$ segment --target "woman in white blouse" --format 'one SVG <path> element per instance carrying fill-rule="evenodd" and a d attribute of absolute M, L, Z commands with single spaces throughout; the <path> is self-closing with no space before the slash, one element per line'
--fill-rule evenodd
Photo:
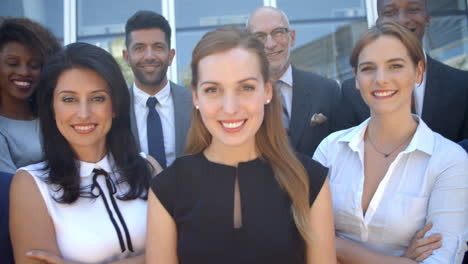
<path fill-rule="evenodd" d="M 332 134 L 322 141 L 313 157 L 329 169 L 337 240 L 336 241 L 338 260 L 343 263 L 461 263 L 466 248 L 468 185 L 468 157 L 462 148 L 433 131 L 418 117 L 411 114 L 413 88 L 422 82 L 424 69 L 424 53 L 418 40 L 411 32 L 398 24 L 389 22 L 373 27 L 361 36 L 353 50 L 350 59 L 356 78 L 356 86 L 370 109 L 371 117 L 358 126 Z"/>
<path fill-rule="evenodd" d="M 129 93 L 118 65 L 109 53 L 93 45 L 82 43 L 75 43 L 68 46 L 49 60 L 43 68 L 38 91 L 39 115 L 44 141 L 45 161 L 20 168 L 14 177 L 11 187 L 10 212 L 10 230 L 16 263 L 143 263 L 146 233 L 146 200 L 149 181 L 154 170 L 146 160 L 139 156 L 136 143 L 130 129 Z"/>

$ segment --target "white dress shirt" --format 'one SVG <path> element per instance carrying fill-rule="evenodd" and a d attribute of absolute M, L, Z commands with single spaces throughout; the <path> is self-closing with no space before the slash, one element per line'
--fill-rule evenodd
<path fill-rule="evenodd" d="M 280 88 L 281 95 L 280 96 L 282 95 L 284 99 L 284 103 L 285 107 L 288 112 L 289 119 L 290 117 L 291 119 L 292 105 L 293 88 L 292 86 L 293 82 L 292 75 L 292 69 L 291 65 L 289 65 L 285 73 L 281 76 L 280 80 L 283 82 Z"/>
<path fill-rule="evenodd" d="M 147 200 L 137 199 L 124 201 L 116 198 L 128 191 L 128 183 L 119 183 L 120 173 L 116 169 L 113 159 L 109 155 L 96 163 L 91 163 L 79 161 L 79 167 L 80 185 L 84 191 L 90 191 L 90 187 L 93 183 L 93 168 L 105 170 L 116 187 L 114 197 L 119 210 L 128 229 L 134 252 L 129 251 L 129 244 L 125 237 L 124 229 L 122 223 L 118 218 L 116 208 L 112 205 L 104 175 L 96 178 L 105 198 L 121 232 L 127 249 L 122 252 L 116 230 L 112 223 L 102 197 L 93 198 L 81 197 L 71 204 L 59 203 L 53 199 L 61 196 L 63 192 L 54 185 L 48 184 L 45 180 L 49 172 L 44 170 L 45 162 L 33 164 L 19 169 L 27 171 L 33 178 L 39 190 L 53 224 L 57 246 L 64 260 L 82 263 L 108 263 L 126 258 L 137 256 L 144 253 L 146 238 L 146 230 Z M 94 188 L 93 194 L 98 194 L 98 188 Z"/>
<path fill-rule="evenodd" d="M 402 256 L 409 245 L 414 234 L 430 221 L 434 226 L 425 236 L 436 233 L 442 234 L 442 247 L 421 263 L 461 263 L 466 246 L 468 231 L 468 155 L 461 147 L 438 134 L 434 132 L 420 119 L 417 129 L 407 148 L 399 154 L 391 164 L 372 198 L 364 217 L 361 203 L 364 180 L 364 136 L 369 120 L 369 118 L 360 125 L 349 129 L 336 132 L 323 139 L 312 158 L 329 168 L 329 173 L 334 215 L 335 228 L 337 236 L 347 239 L 367 248 L 386 255 Z"/>
<path fill-rule="evenodd" d="M 157 111 L 160 116 L 163 133 L 164 145 L 166 157 L 166 166 L 169 166 L 176 159 L 175 150 L 175 128 L 174 105 L 171 93 L 170 82 L 168 81 L 165 87 L 158 92 L 155 96 L 159 103 L 155 106 Z M 150 95 L 137 87 L 135 82 L 132 87 L 134 95 L 134 105 L 136 121 L 141 150 L 146 153 L 148 153 L 147 124 L 147 118 L 149 111 L 146 103 Z"/>
<path fill-rule="evenodd" d="M 423 106 L 424 100 L 425 89 L 427 77 L 427 57 L 426 53 L 424 53 L 425 57 L 425 66 L 426 64 L 425 70 L 421 84 L 417 84 L 417 83 L 414 85 L 413 94 L 415 102 L 415 106 L 416 114 L 421 117 L 422 117 Z"/>

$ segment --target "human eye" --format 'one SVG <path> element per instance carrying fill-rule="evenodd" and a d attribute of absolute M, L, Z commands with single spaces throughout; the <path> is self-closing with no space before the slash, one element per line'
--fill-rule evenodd
<path fill-rule="evenodd" d="M 11 67 L 15 67 L 19 65 L 17 64 L 19 64 L 17 60 L 8 60 L 7 59 L 6 64 Z"/>
<path fill-rule="evenodd" d="M 254 34 L 255 38 L 260 41 L 263 42 L 265 41 L 266 37 L 266 33 L 262 32 L 258 32 Z"/>
<path fill-rule="evenodd" d="M 360 72 L 369 72 L 375 69 L 373 66 L 364 66 L 360 68 Z"/>
<path fill-rule="evenodd" d="M 106 100 L 106 96 L 102 95 L 95 95 L 97 96 L 93 96 L 91 99 L 92 101 L 97 102 L 104 102 Z"/>
<path fill-rule="evenodd" d="M 255 90 L 255 86 L 248 84 L 246 84 L 242 86 L 242 90 L 245 91 L 253 91 Z"/>
<path fill-rule="evenodd" d="M 393 8 L 386 8 L 388 9 L 384 9 L 382 13 L 383 15 L 388 17 L 393 16 L 395 12 Z"/>
<path fill-rule="evenodd" d="M 421 10 L 421 8 L 417 7 L 411 7 L 408 9 L 409 13 L 415 14 L 420 12 Z"/>
<path fill-rule="evenodd" d="M 143 46 L 141 45 L 135 45 L 133 48 L 134 51 L 139 51 L 143 50 Z"/>
<path fill-rule="evenodd" d="M 403 65 L 401 64 L 391 64 L 390 67 L 390 69 L 394 69 L 394 70 L 398 69 L 403 68 Z"/>
<path fill-rule="evenodd" d="M 211 86 L 209 87 L 207 87 L 203 89 L 203 92 L 207 94 L 213 94 L 217 92 L 219 90 L 215 87 Z"/>
<path fill-rule="evenodd" d="M 69 103 L 71 103 L 77 100 L 72 96 L 63 96 L 62 98 L 62 102 Z"/>
<path fill-rule="evenodd" d="M 30 67 L 34 70 L 39 70 L 41 67 L 42 66 L 40 62 L 31 62 L 30 64 L 29 62 L 29 67 Z"/>
<path fill-rule="evenodd" d="M 278 29 L 274 29 L 271 34 L 276 37 L 281 37 L 285 35 L 287 31 L 287 29 L 285 28 L 276 28 Z"/>

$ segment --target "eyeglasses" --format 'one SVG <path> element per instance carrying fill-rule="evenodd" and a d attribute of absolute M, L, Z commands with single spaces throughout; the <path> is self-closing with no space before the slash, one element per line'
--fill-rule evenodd
<path fill-rule="evenodd" d="M 283 27 L 279 27 L 272 30 L 269 34 L 264 32 L 258 32 L 254 33 L 254 35 L 260 42 L 265 43 L 267 39 L 268 35 L 269 35 L 276 41 L 281 41 L 286 39 L 287 35 L 287 34 L 290 30 L 287 28 Z"/>

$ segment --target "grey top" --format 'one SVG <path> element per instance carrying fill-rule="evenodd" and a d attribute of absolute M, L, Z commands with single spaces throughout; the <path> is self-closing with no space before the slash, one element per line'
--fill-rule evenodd
<path fill-rule="evenodd" d="M 11 173 L 15 173 L 16 169 L 31 164 L 39 162 L 43 158 L 42 145 L 40 134 L 39 120 L 37 119 L 29 121 L 19 120 L 15 120 L 0 116 L 0 171 Z"/>

